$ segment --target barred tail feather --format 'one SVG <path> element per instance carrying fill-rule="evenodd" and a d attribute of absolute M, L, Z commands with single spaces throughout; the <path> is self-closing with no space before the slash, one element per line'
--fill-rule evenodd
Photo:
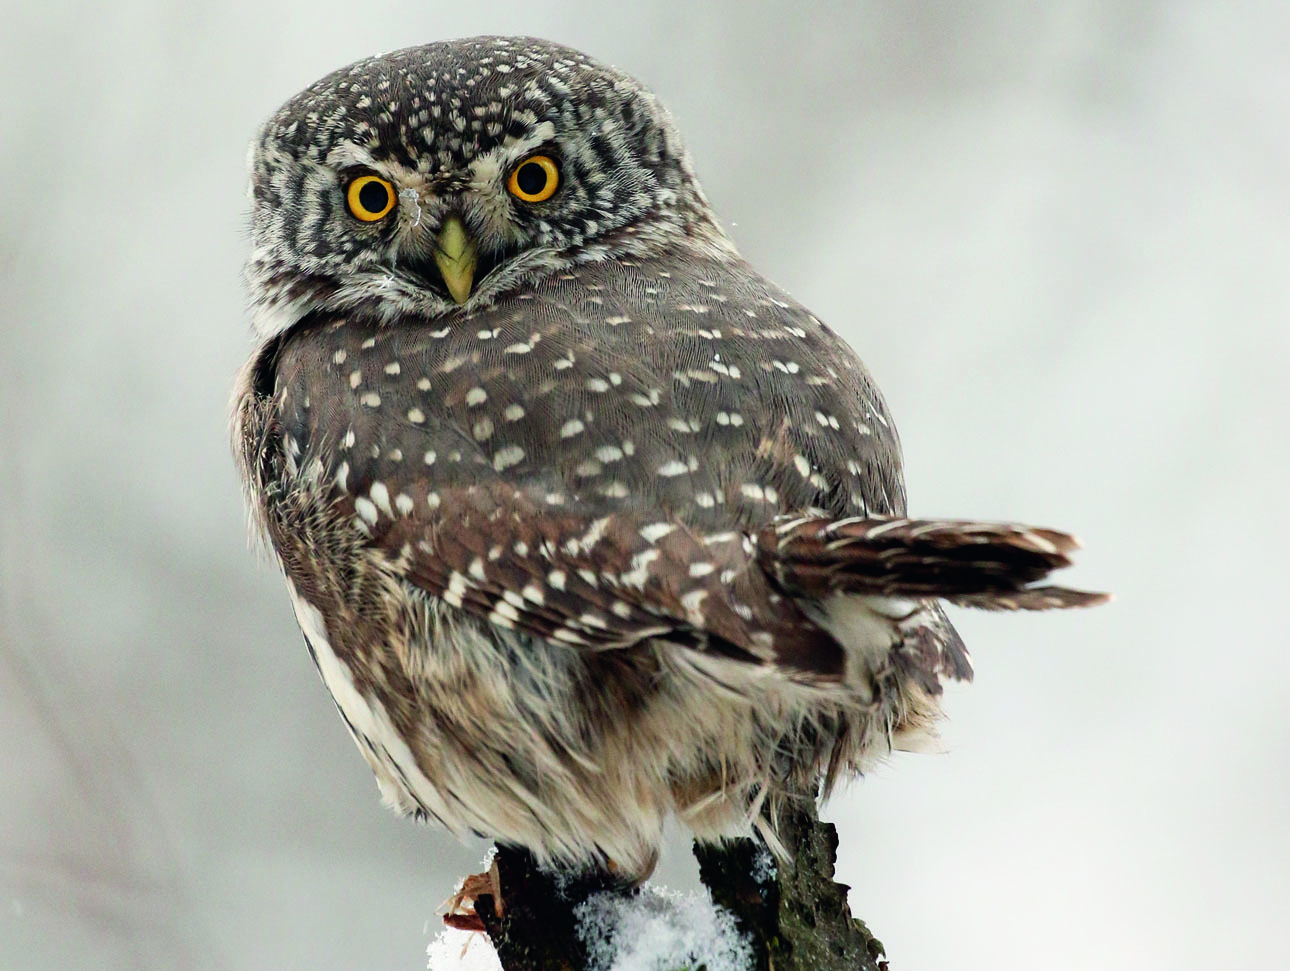
<path fill-rule="evenodd" d="M 1056 530 L 1014 524 L 965 521 L 863 518 L 784 517 L 758 535 L 759 557 L 764 568 L 784 589 L 800 595 L 821 596 L 837 592 L 913 598 L 937 598 L 972 607 L 1001 610 L 1043 610 L 1097 605 L 1111 599 L 1107 594 L 1036 584 L 1055 570 L 1068 566 L 1079 544 L 1073 536 Z"/>

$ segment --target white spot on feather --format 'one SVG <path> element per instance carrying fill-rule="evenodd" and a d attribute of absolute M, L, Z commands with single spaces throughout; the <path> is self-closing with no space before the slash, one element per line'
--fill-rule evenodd
<path fill-rule="evenodd" d="M 681 599 L 681 604 L 686 613 L 687 621 L 693 625 L 698 626 L 702 625 L 704 618 L 702 610 L 702 605 L 708 596 L 708 591 L 704 589 L 698 589 L 685 594 Z"/>
<path fill-rule="evenodd" d="M 688 470 L 687 465 L 683 462 L 677 460 L 673 460 L 656 469 L 658 476 L 669 477 L 673 477 L 686 474 Z"/>
<path fill-rule="evenodd" d="M 659 522 L 644 526 L 638 531 L 640 536 L 651 544 L 655 544 L 660 540 L 674 531 L 676 528 L 674 524 L 663 522 Z"/>
<path fill-rule="evenodd" d="M 493 464 L 495 470 L 500 472 L 521 462 L 525 456 L 523 449 L 518 446 L 512 445 L 501 449 L 494 455 Z"/>
<path fill-rule="evenodd" d="M 456 571 L 451 571 L 449 578 L 449 582 L 442 595 L 443 599 L 452 606 L 460 608 L 463 602 L 463 596 L 469 588 L 469 584 L 463 575 Z"/>
<path fill-rule="evenodd" d="M 377 481 L 370 486 L 369 492 L 372 500 L 381 511 L 385 513 L 387 517 L 393 518 L 394 514 L 390 502 L 390 498 L 387 486 L 383 482 Z"/>
<path fill-rule="evenodd" d="M 505 600 L 501 600 L 496 603 L 488 618 L 490 622 L 511 629 L 520 619 L 520 613 L 516 608 Z"/>

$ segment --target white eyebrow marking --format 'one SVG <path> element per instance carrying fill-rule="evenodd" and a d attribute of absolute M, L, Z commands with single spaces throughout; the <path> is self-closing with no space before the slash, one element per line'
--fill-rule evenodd
<path fill-rule="evenodd" d="M 412 228 L 418 227 L 422 217 L 422 209 L 420 205 L 419 196 L 415 189 L 407 187 L 400 191 L 399 195 L 399 199 L 401 207 L 404 211 L 409 213 L 414 209 L 416 213 L 415 221 L 412 224 Z"/>

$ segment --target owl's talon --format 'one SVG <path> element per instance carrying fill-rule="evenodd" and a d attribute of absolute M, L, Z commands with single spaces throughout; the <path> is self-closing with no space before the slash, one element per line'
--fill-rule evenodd
<path fill-rule="evenodd" d="M 453 929 L 472 932 L 485 933 L 486 928 L 482 919 L 475 914 L 450 914 L 444 914 L 442 920 L 444 925 Z"/>
<path fill-rule="evenodd" d="M 456 891 L 442 906 L 444 910 L 443 921 L 446 926 L 462 930 L 484 932 L 486 928 L 481 917 L 476 913 L 475 904 L 480 896 L 488 895 L 492 897 L 495 915 L 500 918 L 504 913 L 498 868 L 495 860 L 486 872 L 466 876 Z"/>

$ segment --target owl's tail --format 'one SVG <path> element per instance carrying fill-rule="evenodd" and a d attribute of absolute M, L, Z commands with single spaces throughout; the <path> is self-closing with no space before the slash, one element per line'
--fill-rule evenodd
<path fill-rule="evenodd" d="M 1080 546 L 1072 535 L 1045 528 L 985 522 L 870 518 L 784 518 L 763 530 L 758 537 L 760 559 L 764 569 L 785 589 L 802 595 L 819 596 L 834 592 L 913 598 L 940 598 L 959 604 L 986 609 L 1033 610 L 1090 606 L 1108 601 L 1111 595 L 1047 585 L 1034 585 L 1053 571 L 1071 564 L 1070 554 Z"/>

